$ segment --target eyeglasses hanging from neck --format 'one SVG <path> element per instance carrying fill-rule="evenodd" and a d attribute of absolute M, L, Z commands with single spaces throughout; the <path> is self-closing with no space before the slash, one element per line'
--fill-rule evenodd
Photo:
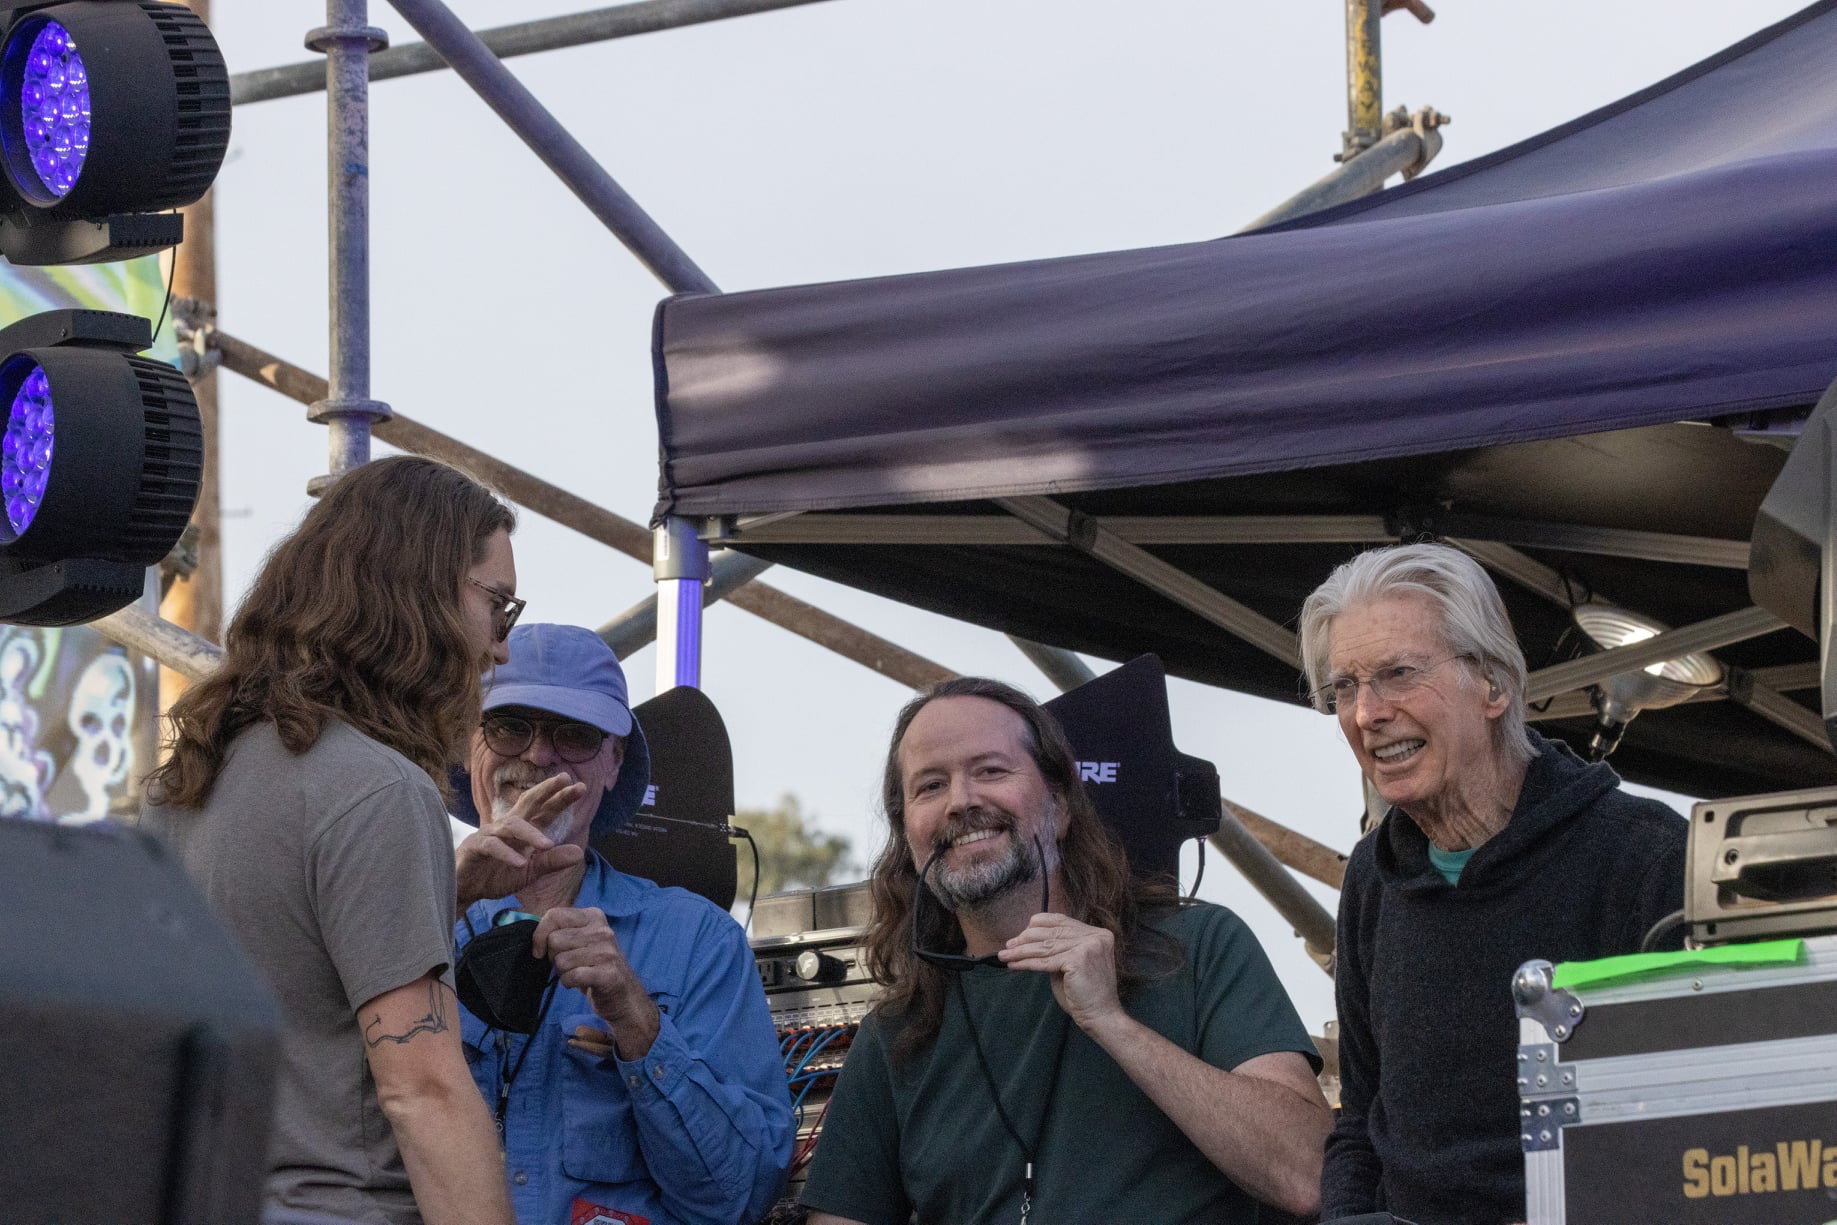
<path fill-rule="evenodd" d="M 931 870 L 950 847 L 947 843 L 935 849 L 922 868 L 913 897 L 911 912 L 911 948 L 915 957 L 945 969 L 964 970 L 976 966 L 1002 966 L 998 954 L 989 954 L 981 957 L 927 950 L 920 946 L 920 907 L 922 899 L 929 895 L 926 882 Z M 1037 858 L 1041 889 L 1040 913 L 1050 910 L 1050 881 L 1042 844 L 1036 832 L 1032 839 Z"/>

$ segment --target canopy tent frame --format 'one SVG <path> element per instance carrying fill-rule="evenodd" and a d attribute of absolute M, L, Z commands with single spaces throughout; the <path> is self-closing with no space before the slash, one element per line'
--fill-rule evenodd
<path fill-rule="evenodd" d="M 1574 623 L 1549 611 L 1601 599 L 1670 627 L 1643 641 L 1570 659 L 1557 647 L 1533 659 L 1528 698 L 1547 721 L 1588 715 L 1591 686 L 1686 653 L 1724 651 L 1725 679 L 1635 729 L 1706 727 L 1701 712 L 1738 706 L 1786 735 L 1751 760 L 1754 773 L 1790 767 L 1837 778 L 1831 746 L 1814 713 L 1775 680 L 1806 668 L 1744 589 L 1752 521 L 1738 510 L 1772 481 L 1767 469 L 1837 369 L 1825 275 L 1837 237 L 1828 222 L 1833 96 L 1809 67 L 1826 61 L 1837 4 L 1825 0 L 1665 81 L 1515 147 L 1400 188 L 1217 243 L 665 302 L 658 319 L 659 421 L 666 456 L 660 514 L 696 517 L 704 538 L 942 612 L 1115 659 L 1177 639 L 1189 657 L 1170 671 L 1281 698 L 1269 661 L 1296 666 L 1290 619 L 1301 597 L 1253 574 L 1264 546 L 1298 548 L 1319 559 L 1426 535 L 1461 546 L 1535 603 L 1546 631 Z M 1642 448 L 1676 451 L 1687 488 L 1647 507 L 1616 499 L 1617 468 Z M 1472 497 L 1531 456 L 1527 486 L 1578 455 L 1588 439 L 1593 490 L 1575 514 L 1560 481 L 1549 496 Z M 1266 662 L 1241 686 L 1192 663 L 1202 630 Z M 1484 287 L 1437 315 L 1438 279 L 1478 274 Z M 1362 275 L 1292 288 L 1299 263 L 1337 271 L 1358 254 Z M 1056 588 L 1105 606 L 1058 625 Z M 1370 352 L 1366 367 L 1307 362 L 1313 350 Z M 1385 437 L 1377 426 L 1425 399 L 1434 408 Z M 1665 519 L 1666 508 L 1714 490 L 1712 510 Z M 1466 246 L 1439 240 L 1444 225 L 1471 219 Z M 1683 258 L 1715 242 L 1728 268 Z M 961 571 L 963 592 L 914 595 Z M 1458 331 L 1478 325 L 1482 348 L 1464 352 Z M 1671 264 L 1639 265 L 1669 244 L 1681 252 Z M 1528 311 L 1545 330 L 1517 339 Z M 1578 423 L 1550 415 L 1574 401 Z M 1735 493 L 1717 490 L 1730 464 Z M 1772 213 L 1732 205 L 1764 199 Z"/>
<path fill-rule="evenodd" d="M 326 57 L 323 66 L 295 65 L 237 77 L 236 98 L 243 104 L 324 87 L 327 93 L 331 380 L 307 374 L 244 345 L 240 371 L 290 394 L 311 390 L 309 420 L 328 426 L 330 473 L 308 486 L 313 491 L 369 458 L 371 436 L 447 457 L 482 454 L 405 418 L 370 396 L 369 224 L 368 220 L 369 80 L 432 69 L 436 56 L 452 68 L 636 256 L 672 291 L 717 292 L 713 282 L 506 68 L 498 57 L 793 6 L 810 0 L 655 0 L 475 34 L 439 0 L 390 0 L 426 42 L 388 53 L 383 32 L 368 25 L 368 0 L 327 0 L 327 24 L 308 39 Z M 698 683 L 702 608 L 715 570 L 705 541 L 689 520 L 668 517 L 652 532 L 650 553 L 658 594 L 605 628 L 629 638 L 651 620 L 658 649 L 658 688 Z M 1414 175 L 1441 147 L 1434 130 L 1444 118 L 1429 110 L 1416 117 L 1382 117 L 1373 141 L 1349 142 L 1343 166 L 1282 207 L 1285 216 L 1355 198 L 1397 172 Z M 151 654 L 184 675 L 198 677 L 214 666 L 214 645 L 164 621 L 114 617 L 97 628 Z M 1347 0 L 1348 37 L 1364 40 L 1349 60 L 1348 97 L 1352 120 L 1380 101 L 1377 20 L 1396 0 Z M 1320 938 L 1325 913 L 1280 870 L 1271 878 L 1264 856 L 1219 844 L 1259 886 L 1298 927 Z M 750 580 L 764 565 L 735 557 L 715 593 L 762 602 L 768 589 Z M 580 509 L 538 480 L 485 457 L 496 477 L 537 492 L 540 513 Z M 232 370 L 238 341 L 200 325 L 196 356 L 213 356 Z M 1021 642 L 1030 659 L 1054 661 L 1047 674 L 1060 679 L 1076 675 L 1075 655 Z M 907 676 L 943 670 L 895 647 Z M 1415 0 L 1405 6 L 1421 20 L 1433 18 L 1426 6 Z M 818 635 L 797 631 L 835 647 L 847 634 Z M 212 365 L 200 361 L 191 373 L 208 378 Z M 791 617 L 778 607 L 770 618 L 787 625 Z"/>

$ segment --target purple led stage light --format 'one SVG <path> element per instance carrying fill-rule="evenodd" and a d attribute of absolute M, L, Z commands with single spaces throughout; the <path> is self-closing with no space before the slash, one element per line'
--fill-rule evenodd
<path fill-rule="evenodd" d="M 12 402 L 4 436 L 0 441 L 0 499 L 4 504 L 7 519 L 15 535 L 24 533 L 31 523 L 43 499 L 53 453 L 54 435 L 54 413 L 48 380 L 42 367 L 35 365 Z"/>
<path fill-rule="evenodd" d="M 16 99 L 27 152 L 32 166 L 45 191 L 56 200 L 66 196 L 77 182 L 89 149 L 91 130 L 91 103 L 86 69 L 69 31 L 58 22 L 47 20 L 39 29 L 26 56 L 18 68 L 19 80 L 7 82 L 7 102 Z"/>

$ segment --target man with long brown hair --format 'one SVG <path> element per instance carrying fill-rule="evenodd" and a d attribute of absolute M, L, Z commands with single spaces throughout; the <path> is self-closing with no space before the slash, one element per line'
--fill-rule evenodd
<path fill-rule="evenodd" d="M 481 671 L 505 659 L 504 641 L 520 607 L 509 535 L 515 517 L 488 490 L 456 470 L 421 458 L 379 460 L 341 477 L 269 557 L 227 631 L 222 667 L 187 693 L 170 711 L 170 757 L 151 775 L 143 825 L 167 837 L 279 993 L 287 1016 L 266 1198 L 278 1220 L 290 1209 L 379 1225 L 511 1225 L 497 1136 L 463 1059 L 451 970 L 456 882 L 445 804 L 446 780 L 479 716 Z"/>
<path fill-rule="evenodd" d="M 1255 939 L 1230 911 L 1207 905 L 1180 906 L 1172 895 L 1135 881 L 1078 780 L 1072 750 L 1052 715 L 1012 686 L 976 677 L 936 685 L 907 704 L 895 724 L 882 789 L 891 832 L 874 868 L 866 960 L 885 992 L 854 1042 L 828 1112 L 803 1203 L 815 1210 L 811 1225 L 904 1225 L 914 1211 L 923 1222 L 1047 1221 L 1255 1222 L 1258 1199 L 1303 1214 L 1313 1212 L 1329 1113 L 1314 1078 L 1314 1048 Z"/>

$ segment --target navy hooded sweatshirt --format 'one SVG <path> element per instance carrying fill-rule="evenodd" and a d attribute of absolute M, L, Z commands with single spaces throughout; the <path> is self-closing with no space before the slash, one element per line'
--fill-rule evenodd
<path fill-rule="evenodd" d="M 1409 817 L 1395 807 L 1350 856 L 1339 909 L 1336 993 L 1340 1027 L 1341 1116 L 1327 1143 L 1322 1219 L 1383 1210 L 1425 1225 L 1506 1225 L 1526 1219 L 1516 1071 L 1517 1027 L 1510 989 L 1513 972 L 1526 960 L 1572 961 L 1637 951 L 1649 927 L 1681 907 L 1687 823 L 1667 806 L 1621 792 L 1617 775 L 1604 763 L 1586 764 L 1564 745 L 1531 734 L 1536 748 L 1508 826 L 1478 848 L 1452 887 L 1429 861 L 1427 838 Z"/>

